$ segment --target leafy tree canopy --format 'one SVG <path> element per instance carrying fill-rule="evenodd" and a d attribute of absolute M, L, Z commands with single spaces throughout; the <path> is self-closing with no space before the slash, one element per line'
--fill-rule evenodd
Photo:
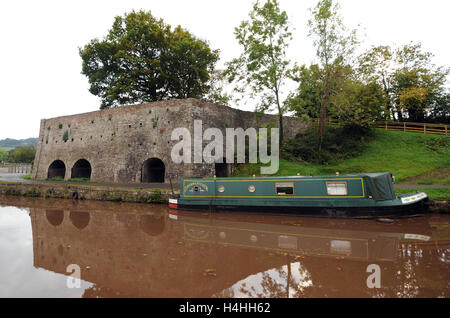
<path fill-rule="evenodd" d="M 448 101 L 448 93 L 445 87 L 446 78 L 449 73 L 449 69 L 435 66 L 432 62 L 433 55 L 428 52 L 424 52 L 420 43 L 416 44 L 411 43 L 397 48 L 392 48 L 388 46 L 381 46 L 373 47 L 359 57 L 359 77 L 366 82 L 376 82 L 382 87 L 385 97 L 385 106 L 390 112 L 392 119 L 403 119 L 406 115 L 409 121 L 439 120 L 444 121 L 449 120 Z"/>
<path fill-rule="evenodd" d="M 82 59 L 82 73 L 88 77 L 90 85 L 90 93 L 100 97 L 102 101 L 101 108 L 107 108 L 130 103 L 138 103 L 176 98 L 200 98 L 206 95 L 209 90 L 208 80 L 219 57 L 218 50 L 212 50 L 206 42 L 199 39 L 179 26 L 173 28 L 161 19 L 156 19 L 150 12 L 140 11 L 133 11 L 123 16 L 117 16 L 107 35 L 103 40 L 93 39 L 79 51 Z"/>
<path fill-rule="evenodd" d="M 9 156 L 9 160 L 10 162 L 19 163 L 30 163 L 34 161 L 36 151 L 36 147 L 33 145 L 29 145 L 31 146 L 24 146 L 18 147 L 10 151 Z"/>
<path fill-rule="evenodd" d="M 9 154 L 6 150 L 0 148 L 0 163 L 2 162 L 6 162 L 8 158 Z"/>
<path fill-rule="evenodd" d="M 229 63 L 225 75 L 229 81 L 237 83 L 236 92 L 245 94 L 258 101 L 257 112 L 263 112 L 276 108 L 279 116 L 280 139 L 283 139 L 282 115 L 285 108 L 280 99 L 281 90 L 288 73 L 290 61 L 286 58 L 286 51 L 292 38 L 287 13 L 281 10 L 276 0 L 267 0 L 262 4 L 256 1 L 250 14 L 250 19 L 241 23 L 235 30 L 235 36 L 242 48 L 242 52 L 240 56 Z"/>

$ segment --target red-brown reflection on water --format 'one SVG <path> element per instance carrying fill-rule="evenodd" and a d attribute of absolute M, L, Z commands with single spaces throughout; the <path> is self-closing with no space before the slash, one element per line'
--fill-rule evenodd
<path fill-rule="evenodd" d="M 450 292 L 450 215 L 433 215 L 397 220 L 391 224 L 380 223 L 373 220 L 328 219 L 254 214 L 226 213 L 210 213 L 179 211 L 173 214 L 163 205 L 33 199 L 0 197 L 0 219 L 3 206 L 29 208 L 32 237 L 33 267 L 67 275 L 66 269 L 69 264 L 78 264 L 81 268 L 81 278 L 89 283 L 82 292 L 82 297 L 391 297 L 450 297 Z M 366 270 L 370 264 L 380 265 L 381 288 L 369 288 L 366 281 L 371 273 Z M 67 286 L 59 282 L 53 289 L 56 297 Z M 37 283 L 32 289 L 40 297 L 40 287 Z M 14 280 L 14 276 L 0 277 L 0 281 Z M 12 263 L 21 261 L 11 254 Z M 0 233 L 0 243 L 4 234 Z"/>

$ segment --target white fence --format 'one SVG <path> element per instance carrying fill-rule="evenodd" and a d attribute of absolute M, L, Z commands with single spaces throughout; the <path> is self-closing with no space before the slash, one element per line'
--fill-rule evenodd
<path fill-rule="evenodd" d="M 28 174 L 31 173 L 32 165 L 30 164 L 22 164 L 16 163 L 18 164 L 6 164 L 6 166 L 8 169 L 8 173 Z"/>

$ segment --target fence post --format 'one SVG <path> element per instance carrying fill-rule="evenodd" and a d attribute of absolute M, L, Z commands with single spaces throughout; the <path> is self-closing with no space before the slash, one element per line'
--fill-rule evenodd
<path fill-rule="evenodd" d="M 404 133 L 406 130 L 406 123 L 404 123 L 403 125 Z"/>
<path fill-rule="evenodd" d="M 385 121 L 385 130 L 387 130 L 387 121 Z"/>
<path fill-rule="evenodd" d="M 426 124 L 424 124 L 424 134 L 426 134 Z"/>
<path fill-rule="evenodd" d="M 447 135 L 447 125 L 445 125 L 445 135 Z"/>

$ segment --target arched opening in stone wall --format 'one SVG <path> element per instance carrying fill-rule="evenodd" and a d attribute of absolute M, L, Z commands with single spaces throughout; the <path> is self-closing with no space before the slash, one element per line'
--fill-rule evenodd
<path fill-rule="evenodd" d="M 59 177 L 64 178 L 65 176 L 66 171 L 66 167 L 63 161 L 60 160 L 56 160 L 52 162 L 48 169 L 48 173 L 47 177 L 50 179 L 51 178 Z"/>
<path fill-rule="evenodd" d="M 90 179 L 91 175 L 91 171 L 92 171 L 90 163 L 86 160 L 84 159 L 79 159 L 74 165 L 71 171 L 71 178 L 81 178 Z"/>
<path fill-rule="evenodd" d="M 230 175 L 230 168 L 229 164 L 226 163 L 226 158 L 223 158 L 223 162 L 221 163 L 215 163 L 215 176 L 218 177 L 229 177 Z"/>
<path fill-rule="evenodd" d="M 145 161 L 142 167 L 142 171 L 141 182 L 152 183 L 150 182 L 164 183 L 165 175 L 165 166 L 163 162 L 163 161 L 158 158 L 152 158 Z"/>

